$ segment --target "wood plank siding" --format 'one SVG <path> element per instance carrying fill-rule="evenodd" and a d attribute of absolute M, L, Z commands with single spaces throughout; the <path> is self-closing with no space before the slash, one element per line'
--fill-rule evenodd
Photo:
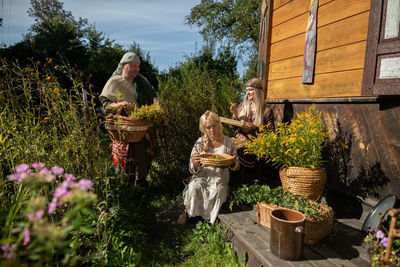
<path fill-rule="evenodd" d="M 318 9 L 316 54 L 314 84 L 306 85 L 301 83 L 305 36 L 307 25 L 309 6 L 310 0 L 277 0 L 272 3 L 273 5 L 269 46 L 270 50 L 268 62 L 266 62 L 267 99 L 282 98 L 333 97 L 354 96 L 360 96 L 367 38 L 370 4 L 370 0 L 320 0 Z"/>

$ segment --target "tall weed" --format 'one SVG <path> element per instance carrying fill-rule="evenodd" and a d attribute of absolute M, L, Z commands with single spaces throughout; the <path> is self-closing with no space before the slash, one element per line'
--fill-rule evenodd
<path fill-rule="evenodd" d="M 181 185 L 181 180 L 189 175 L 187 167 L 190 153 L 194 143 L 201 135 L 199 129 L 199 117 L 207 110 L 212 110 L 221 116 L 230 117 L 229 107 L 231 102 L 236 102 L 240 99 L 237 91 L 239 80 L 229 75 L 219 75 L 216 72 L 208 71 L 205 68 L 183 65 L 172 74 L 165 79 L 160 81 L 159 86 L 158 98 L 161 105 L 166 111 L 167 116 L 164 122 L 153 127 L 151 134 L 156 152 L 156 157 L 153 163 L 151 176 L 155 184 L 161 184 L 176 190 L 177 185 Z M 230 128 L 226 127 L 225 131 L 228 136 L 231 132 Z"/>

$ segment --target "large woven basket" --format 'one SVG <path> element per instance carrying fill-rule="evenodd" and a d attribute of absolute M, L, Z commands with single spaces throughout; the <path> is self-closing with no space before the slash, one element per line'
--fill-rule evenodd
<path fill-rule="evenodd" d="M 279 174 L 283 189 L 294 194 L 304 196 L 313 201 L 320 202 L 322 195 L 323 195 L 327 178 L 326 173 L 323 168 L 315 168 L 289 167 L 284 168 L 280 169 Z"/>
<path fill-rule="evenodd" d="M 235 157 L 227 154 L 218 154 L 206 153 L 200 155 L 200 163 L 204 165 L 218 167 L 226 167 L 233 164 L 234 163 Z M 223 159 L 218 159 L 213 157 L 216 157 L 214 156 L 223 157 Z"/>
<path fill-rule="evenodd" d="M 333 212 L 329 210 L 329 208 L 322 204 L 319 204 L 320 208 L 324 210 L 323 214 L 321 216 L 319 221 L 311 218 L 306 217 L 305 224 L 305 232 L 304 243 L 311 245 L 315 244 L 330 233 L 333 227 Z M 279 206 L 263 202 L 257 202 L 257 223 L 266 227 L 270 229 L 271 221 L 271 210 L 278 208 L 285 208 Z"/>
<path fill-rule="evenodd" d="M 124 116 L 120 115 L 122 110 L 123 106 L 118 109 L 117 114 L 113 114 L 106 116 L 106 121 L 105 126 L 112 140 L 117 140 L 126 143 L 140 142 L 145 135 L 147 131 L 149 126 L 149 122 L 141 120 L 137 120 Z"/>

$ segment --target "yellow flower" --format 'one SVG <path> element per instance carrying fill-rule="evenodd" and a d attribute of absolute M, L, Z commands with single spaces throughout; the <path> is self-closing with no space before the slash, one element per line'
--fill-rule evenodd
<path fill-rule="evenodd" d="M 300 137 L 300 139 L 304 144 L 305 142 L 305 141 L 303 137 Z"/>
<path fill-rule="evenodd" d="M 300 151 L 300 149 L 296 149 L 295 152 L 297 155 Z"/>
<path fill-rule="evenodd" d="M 45 79 L 48 80 L 52 79 L 51 78 L 51 76 L 49 76 Z"/>
<path fill-rule="evenodd" d="M 60 90 L 57 86 L 56 88 L 53 89 L 53 91 L 55 94 L 59 94 Z"/>
<path fill-rule="evenodd" d="M 49 117 L 44 117 L 43 121 L 44 119 L 44 122 L 47 122 L 49 119 Z"/>
<path fill-rule="evenodd" d="M 315 127 L 311 132 L 311 133 L 316 134 L 318 131 L 317 127 L 316 129 Z"/>
<path fill-rule="evenodd" d="M 291 150 L 292 149 L 289 149 L 283 154 L 287 155 Z"/>

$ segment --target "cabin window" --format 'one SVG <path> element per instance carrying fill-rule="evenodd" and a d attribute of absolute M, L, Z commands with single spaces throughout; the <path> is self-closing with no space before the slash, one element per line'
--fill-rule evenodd
<path fill-rule="evenodd" d="M 362 95 L 400 95 L 400 0 L 372 0 L 371 5 L 368 34 L 366 54 L 363 78 L 363 82 Z"/>

